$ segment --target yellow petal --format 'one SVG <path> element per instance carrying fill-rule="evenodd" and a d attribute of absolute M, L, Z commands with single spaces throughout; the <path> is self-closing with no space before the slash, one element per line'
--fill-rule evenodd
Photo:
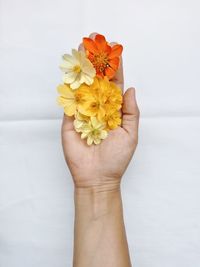
<path fill-rule="evenodd" d="M 59 105 L 63 107 L 67 106 L 66 105 L 66 98 L 62 96 L 59 96 L 57 99 L 58 106 Z"/>
<path fill-rule="evenodd" d="M 64 107 L 64 113 L 69 116 L 73 116 L 75 114 L 76 110 L 76 104 L 75 103 L 71 103 L 71 104 Z"/>
<path fill-rule="evenodd" d="M 92 125 L 95 129 L 99 126 L 99 122 L 97 121 L 96 117 L 91 117 L 91 121 Z"/>
<path fill-rule="evenodd" d="M 88 135 L 88 133 L 84 132 L 81 134 L 81 139 L 83 139 L 87 137 Z"/>
<path fill-rule="evenodd" d="M 102 130 L 100 133 L 100 136 L 98 136 L 102 139 L 104 139 L 108 136 L 108 132 L 106 130 Z"/>
<path fill-rule="evenodd" d="M 74 124 L 75 128 L 81 128 L 82 127 L 84 122 L 80 120 L 74 120 Z"/>
<path fill-rule="evenodd" d="M 64 84 L 60 85 L 57 87 L 57 89 L 58 93 L 62 95 L 62 96 L 71 97 L 69 98 L 74 98 L 74 94 L 73 92 L 68 85 Z"/>
<path fill-rule="evenodd" d="M 95 137 L 94 142 L 96 145 L 101 143 L 101 139 L 97 138 L 96 139 Z"/>
<path fill-rule="evenodd" d="M 93 140 L 92 136 L 89 135 L 87 139 L 87 143 L 90 147 L 91 144 L 92 146 Z"/>

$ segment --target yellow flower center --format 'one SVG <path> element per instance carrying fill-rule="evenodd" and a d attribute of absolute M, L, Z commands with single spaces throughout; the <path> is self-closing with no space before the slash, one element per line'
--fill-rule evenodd
<path fill-rule="evenodd" d="M 82 93 L 77 90 L 77 92 L 75 92 L 74 98 L 75 96 L 75 101 L 77 104 L 81 104 L 83 101 L 83 95 L 81 94 Z"/>
<path fill-rule="evenodd" d="M 92 60 L 92 62 L 95 68 L 100 72 L 104 72 L 105 69 L 109 66 L 109 62 L 107 54 L 103 52 L 101 52 L 95 55 L 94 56 Z"/>
<path fill-rule="evenodd" d="M 100 134 L 100 131 L 97 129 L 93 129 L 91 133 L 94 138 L 98 138 Z"/>
<path fill-rule="evenodd" d="M 73 69 L 74 72 L 79 73 L 81 72 L 81 69 L 79 65 L 75 65 Z"/>

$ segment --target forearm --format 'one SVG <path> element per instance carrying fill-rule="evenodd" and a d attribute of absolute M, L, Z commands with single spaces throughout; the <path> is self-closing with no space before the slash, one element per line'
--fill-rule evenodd
<path fill-rule="evenodd" d="M 123 219 L 123 215 L 121 195 L 119 186 L 116 188 L 112 188 L 111 190 L 95 188 L 91 189 L 75 189 L 75 216 L 74 251 L 74 267 L 108 267 L 112 266 L 119 267 L 129 267 L 131 266 Z"/>

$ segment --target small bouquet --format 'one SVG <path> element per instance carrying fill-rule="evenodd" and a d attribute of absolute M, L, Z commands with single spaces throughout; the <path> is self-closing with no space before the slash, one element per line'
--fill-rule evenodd
<path fill-rule="evenodd" d="M 121 89 L 112 81 L 119 67 L 121 54 L 123 49 L 122 45 L 116 44 L 112 46 L 108 43 L 103 35 L 97 34 L 94 39 L 88 38 L 83 38 L 83 48 L 80 52 L 72 48 L 72 55 L 67 54 L 63 55 L 63 61 L 60 67 L 63 72 L 63 83 L 57 87 L 58 92 L 60 95 L 58 98 L 58 104 L 64 108 L 64 113 L 68 116 L 74 116 L 74 128 L 76 132 L 80 133 L 80 137 L 87 140 L 87 144 L 92 146 L 93 142 L 96 145 L 101 143 L 101 141 L 107 137 L 109 131 L 114 129 L 121 125 L 121 114 L 120 110 L 122 105 L 122 94 Z"/>

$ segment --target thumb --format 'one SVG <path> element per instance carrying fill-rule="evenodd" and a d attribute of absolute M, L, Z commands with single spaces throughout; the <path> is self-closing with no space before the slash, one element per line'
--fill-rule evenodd
<path fill-rule="evenodd" d="M 122 126 L 134 139 L 137 144 L 138 137 L 138 133 L 139 117 L 139 110 L 137 105 L 135 93 L 135 89 L 133 88 L 129 88 L 124 94 L 123 98 L 122 115 Z"/>

